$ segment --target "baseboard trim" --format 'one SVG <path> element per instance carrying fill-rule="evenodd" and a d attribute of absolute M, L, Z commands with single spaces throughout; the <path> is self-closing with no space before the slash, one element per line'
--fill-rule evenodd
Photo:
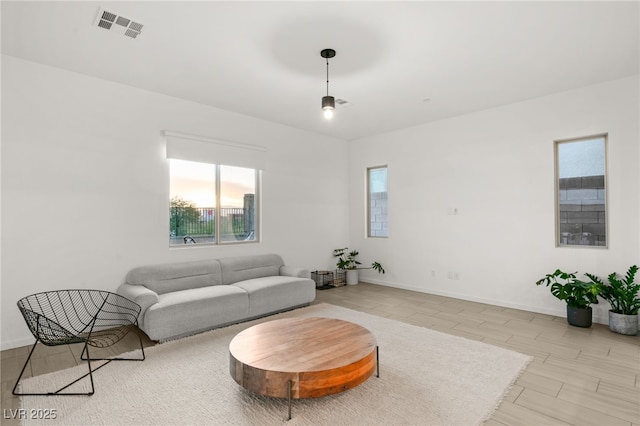
<path fill-rule="evenodd" d="M 419 292 L 422 293 L 454 298 L 469 301 L 487 304 L 537 313 L 555 316 L 562 318 L 566 318 L 566 309 L 560 309 L 523 305 L 510 302 L 466 295 L 452 292 L 427 289 L 408 285 L 367 278 L 361 280 L 361 282 Z M 608 325 L 608 314 L 597 311 L 594 305 L 593 318 L 593 322 L 596 323 Z"/>
<path fill-rule="evenodd" d="M 0 350 L 2 351 L 16 348 L 24 346 L 30 346 L 34 344 L 35 340 L 32 338 L 21 338 L 23 339 L 18 339 L 6 342 L 0 342 Z"/>

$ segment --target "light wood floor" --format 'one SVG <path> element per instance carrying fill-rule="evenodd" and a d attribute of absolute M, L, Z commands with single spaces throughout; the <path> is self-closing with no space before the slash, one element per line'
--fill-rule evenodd
<path fill-rule="evenodd" d="M 318 291 L 315 303 L 325 302 L 481 341 L 530 355 L 534 358 L 500 406 L 486 425 L 615 425 L 640 426 L 640 336 L 631 337 L 614 334 L 605 325 L 595 324 L 588 330 L 569 326 L 563 318 L 363 283 L 358 285 Z M 28 354 L 28 346 L 1 352 L 1 362 L 3 425 L 18 424 L 18 422 L 6 419 L 9 409 L 20 409 L 19 400 L 11 395 L 13 385 Z M 27 373 L 27 377 L 70 367 L 79 364 L 79 345 L 45 348 L 39 345 Z M 134 349 L 136 340 L 130 339 L 116 350 L 123 351 Z M 100 389 L 99 377 L 96 382 L 96 392 Z M 99 374 L 105 374 L 109 369 L 105 367 Z M 154 344 L 147 340 L 144 345 Z"/>

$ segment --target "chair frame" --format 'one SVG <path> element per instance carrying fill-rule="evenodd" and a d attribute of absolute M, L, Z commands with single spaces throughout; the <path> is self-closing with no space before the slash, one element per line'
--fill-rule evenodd
<path fill-rule="evenodd" d="M 95 392 L 93 373 L 113 361 L 145 361 L 145 355 L 141 332 L 138 327 L 138 319 L 141 309 L 140 305 L 118 294 L 100 290 L 75 289 L 77 290 L 61 290 L 38 293 L 25 297 L 18 302 L 18 306 L 31 332 L 36 338 L 11 394 L 18 396 L 50 396 L 54 395 L 79 396 L 92 396 Z M 57 390 L 52 392 L 37 393 L 29 392 L 17 392 L 18 386 L 36 347 L 39 342 L 46 346 L 57 346 L 84 343 L 80 359 L 87 362 L 88 372 Z M 89 346 L 104 348 L 114 345 L 128 334 L 131 329 L 135 329 L 140 344 L 141 358 L 90 358 Z M 62 302 L 63 294 L 65 299 L 79 298 L 83 305 L 79 307 L 73 306 L 73 314 L 58 315 L 54 312 L 55 321 L 43 313 L 35 310 L 45 310 L 48 306 L 42 306 L 42 299 L 49 301 L 57 296 L 58 302 Z M 91 391 L 86 393 L 70 392 L 61 392 L 88 376 L 90 377 Z M 87 323 L 81 321 L 82 329 L 60 325 L 59 315 L 70 324 L 70 316 L 76 320 L 81 314 L 89 314 Z M 110 320 L 115 327 L 107 328 L 103 325 L 96 330 L 96 324 L 106 322 L 111 325 Z M 106 361 L 97 367 L 92 367 L 91 361 Z M 97 308 L 93 313 L 87 308 Z M 102 299 L 100 306 L 95 303 Z M 115 301 L 121 303 L 116 306 Z"/>

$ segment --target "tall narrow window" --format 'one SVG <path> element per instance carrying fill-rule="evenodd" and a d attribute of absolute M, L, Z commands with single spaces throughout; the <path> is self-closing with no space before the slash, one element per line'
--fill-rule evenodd
<path fill-rule="evenodd" d="M 607 246 L 606 166 L 606 150 L 607 134 L 589 137 L 555 142 L 556 154 L 556 234 L 557 246 Z"/>
<path fill-rule="evenodd" d="M 388 205 L 387 182 L 387 166 L 367 168 L 367 216 L 368 228 L 367 233 L 368 237 L 380 237 L 384 238 L 388 237 Z"/>
<path fill-rule="evenodd" d="M 258 185 L 258 171 L 254 169 L 203 163 L 174 159 L 170 159 L 170 210 L 169 237 L 170 245 L 199 244 L 212 244 L 257 241 L 256 228 L 257 221 L 256 192 Z"/>

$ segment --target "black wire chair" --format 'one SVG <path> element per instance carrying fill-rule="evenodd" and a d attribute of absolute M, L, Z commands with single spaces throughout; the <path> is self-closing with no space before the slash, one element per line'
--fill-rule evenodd
<path fill-rule="evenodd" d="M 76 290 L 61 290 L 38 293 L 22 298 L 17 304 L 31 332 L 36 339 L 13 389 L 13 395 L 94 395 L 93 372 L 101 368 L 112 361 L 141 361 L 145 359 L 144 349 L 137 321 L 141 308 L 138 304 L 120 295 L 106 291 L 80 289 Z M 38 342 L 48 346 L 55 346 L 79 343 L 84 343 L 81 359 L 87 362 L 89 372 L 54 392 L 38 393 L 20 393 L 16 390 Z M 138 336 L 142 353 L 140 358 L 90 358 L 89 347 L 106 348 L 115 344 L 127 335 L 130 330 L 135 330 Z M 60 392 L 89 375 L 92 390 L 87 393 Z M 91 361 L 107 361 L 92 370 Z"/>

